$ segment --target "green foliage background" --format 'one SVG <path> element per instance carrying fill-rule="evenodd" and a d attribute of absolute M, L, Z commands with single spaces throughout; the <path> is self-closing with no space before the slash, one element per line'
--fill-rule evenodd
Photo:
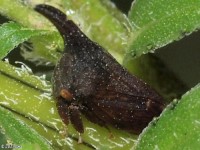
<path fill-rule="evenodd" d="M 199 99 L 200 95 L 199 84 L 189 91 L 186 87 L 160 60 L 148 53 L 154 53 L 155 49 L 162 47 L 191 33 L 199 29 L 200 23 L 200 2 L 197 0 L 192 1 L 180 0 L 175 1 L 169 0 L 137 0 L 133 2 L 127 16 L 123 15 L 110 1 L 104 0 L 81 0 L 77 1 L 69 0 L 51 0 L 47 2 L 42 0 L 0 0 L 0 14 L 8 18 L 10 21 L 5 23 L 0 26 L 0 56 L 2 60 L 0 63 L 0 79 L 1 83 L 0 90 L 0 145 L 11 144 L 22 146 L 20 149 L 113 149 L 174 149 L 178 147 L 181 149 L 197 149 L 200 145 L 199 138 L 200 106 Z M 71 125 L 66 127 L 61 121 L 57 112 L 54 101 L 51 96 L 51 84 L 48 77 L 51 77 L 51 71 L 45 71 L 33 72 L 25 65 L 31 63 L 36 66 L 41 65 L 54 66 L 59 59 L 60 55 L 59 51 L 63 50 L 63 42 L 55 27 L 42 16 L 34 11 L 33 7 L 44 2 L 48 4 L 56 7 L 67 13 L 68 17 L 78 24 L 83 32 L 93 40 L 97 42 L 108 50 L 116 59 L 120 63 L 130 71 L 144 80 L 152 86 L 166 99 L 166 103 L 170 103 L 158 119 L 153 120 L 147 128 L 138 136 L 122 131 L 111 128 L 111 132 L 104 128 L 90 122 L 83 118 L 86 131 L 82 136 L 83 141 L 82 145 L 77 143 L 78 135 Z M 22 55 L 26 60 L 25 62 L 18 62 L 22 67 L 17 67 L 3 58 L 16 47 L 19 48 Z M 181 97 L 184 94 L 180 100 L 172 99 Z"/>

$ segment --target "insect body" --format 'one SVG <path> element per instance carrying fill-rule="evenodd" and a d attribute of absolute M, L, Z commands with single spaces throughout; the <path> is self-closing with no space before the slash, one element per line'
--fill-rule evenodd
<path fill-rule="evenodd" d="M 162 97 L 151 88 L 139 79 L 132 75 L 117 62 L 110 54 L 106 53 L 104 49 L 96 43 L 92 41 L 82 33 L 78 27 L 72 21 L 67 19 L 66 15 L 54 7 L 46 5 L 37 5 L 35 10 L 47 17 L 57 28 L 64 39 L 65 47 L 63 55 L 55 68 L 53 78 L 53 94 L 56 100 L 58 111 L 62 119 L 65 124 L 72 123 L 74 127 L 79 133 L 83 133 L 84 129 L 81 117 L 81 113 L 85 115 L 87 119 L 102 126 L 107 126 L 111 125 L 117 128 L 126 130 L 137 134 L 141 132 L 144 127 L 151 121 L 154 116 L 158 116 L 163 109 L 164 105 Z"/>

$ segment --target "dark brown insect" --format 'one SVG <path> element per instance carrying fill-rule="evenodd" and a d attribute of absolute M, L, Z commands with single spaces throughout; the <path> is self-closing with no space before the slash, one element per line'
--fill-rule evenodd
<path fill-rule="evenodd" d="M 117 62 L 110 54 L 106 53 L 104 49 L 96 43 L 92 41 L 76 26 L 72 20 L 68 20 L 65 14 L 52 6 L 44 5 L 37 5 L 35 10 L 47 17 L 57 28 L 64 39 L 65 49 L 62 57 L 55 68 L 53 78 L 53 94 L 56 100 L 58 111 L 64 123 L 67 124 L 71 122 L 76 130 L 80 133 L 84 132 L 83 122 L 82 124 L 81 114 L 85 115 L 87 119 L 94 123 L 107 127 L 111 125 L 117 128 L 127 130 L 137 134 L 141 132 L 147 125 L 151 121 L 153 117 L 157 116 L 162 112 L 164 105 L 162 97 L 146 84 L 139 79 L 132 75 Z"/>

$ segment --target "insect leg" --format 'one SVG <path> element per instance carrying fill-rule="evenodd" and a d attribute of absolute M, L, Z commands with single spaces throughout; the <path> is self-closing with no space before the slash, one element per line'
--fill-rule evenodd
<path fill-rule="evenodd" d="M 71 104 L 68 108 L 69 110 L 69 114 L 70 120 L 74 127 L 79 133 L 83 133 L 84 131 L 83 125 L 81 117 L 81 114 L 79 110 L 79 107 L 75 105 Z"/>
<path fill-rule="evenodd" d="M 64 100 L 60 99 L 58 99 L 56 104 L 58 109 L 58 112 L 63 122 L 67 125 L 69 124 L 68 111 L 68 106 L 65 102 Z"/>

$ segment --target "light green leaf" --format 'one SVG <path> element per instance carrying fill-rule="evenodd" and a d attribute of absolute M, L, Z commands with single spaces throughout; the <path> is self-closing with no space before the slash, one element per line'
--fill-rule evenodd
<path fill-rule="evenodd" d="M 1 26 L 0 27 L 0 59 L 1 59 L 6 56 L 9 51 L 13 49 L 21 43 L 29 39 L 30 37 L 35 36 L 41 35 L 45 33 L 44 31 L 43 31 L 32 29 L 25 28 L 18 24 L 13 22 L 9 22 L 11 23 L 6 23 Z"/>
<path fill-rule="evenodd" d="M 200 85 L 197 85 L 197 86 L 183 96 L 178 102 L 176 101 L 167 107 L 165 111 L 164 111 L 159 119 L 152 122 L 150 127 L 146 129 L 146 130 L 141 136 L 140 134 L 140 139 L 138 144 L 137 146 L 137 150 L 149 150 L 153 149 L 172 150 L 177 149 L 175 150 L 190 149 L 199 149 L 200 145 L 200 141 L 199 143 L 200 137 L 200 102 Z"/>
<path fill-rule="evenodd" d="M 1 142 L 1 148 L 7 147 L 9 143 L 11 146 L 18 147 L 23 150 L 30 149 L 53 150 L 51 149 L 53 149 L 48 142 L 35 131 L 29 127 L 29 126 L 17 119 L 15 119 L 15 116 L 8 111 L 0 107 L 0 128 L 1 134 L 5 135 L 6 139 L 6 143 Z"/>
<path fill-rule="evenodd" d="M 139 56 L 144 53 L 151 52 L 156 49 L 181 38 L 197 30 L 200 26 L 200 1 L 198 0 L 189 1 L 185 0 L 175 0 L 177 1 L 171 0 L 136 0 L 133 4 L 131 9 L 129 13 L 129 18 L 133 27 L 132 35 L 129 41 L 130 48 L 127 57 L 131 54 L 131 56 Z"/>

